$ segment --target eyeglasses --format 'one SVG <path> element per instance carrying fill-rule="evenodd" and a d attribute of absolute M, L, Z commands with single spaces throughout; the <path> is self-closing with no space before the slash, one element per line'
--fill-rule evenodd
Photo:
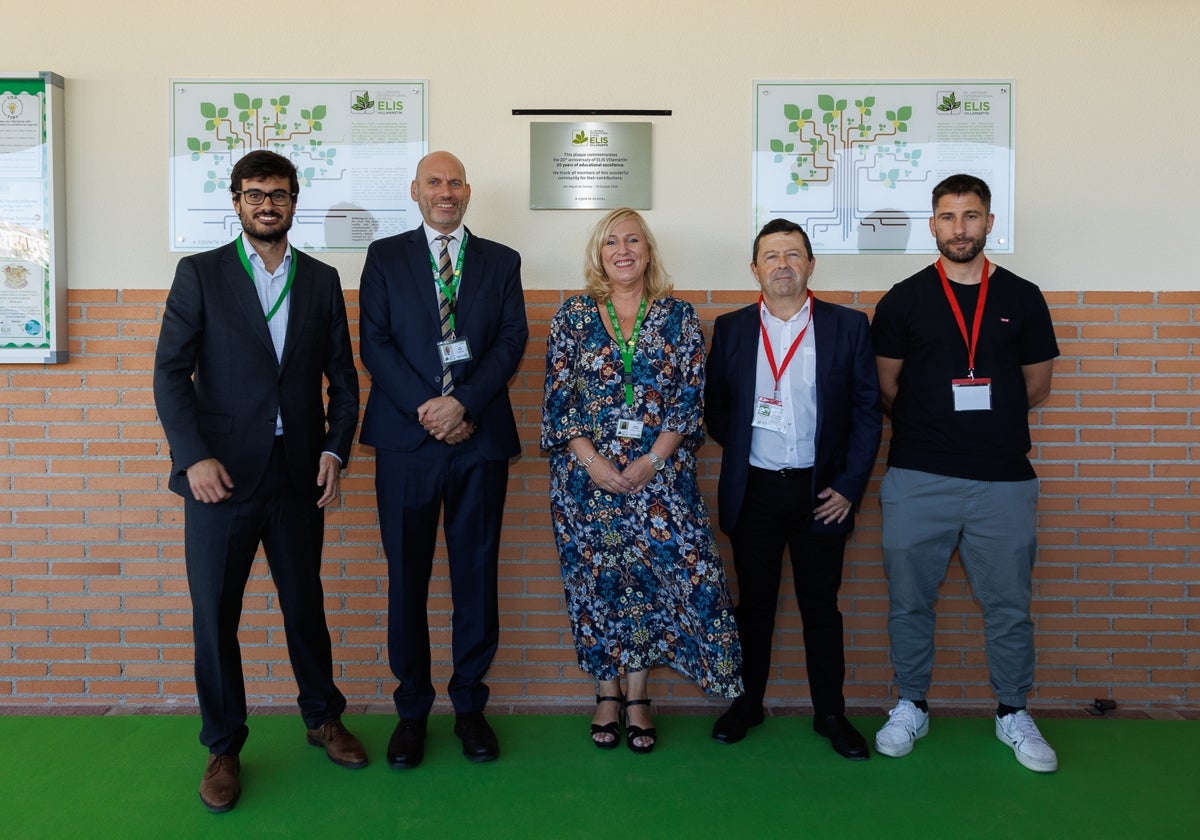
<path fill-rule="evenodd" d="M 279 190 L 268 193 L 256 189 L 236 190 L 232 191 L 235 196 L 239 195 L 250 205 L 261 205 L 269 197 L 272 204 L 279 206 L 291 205 L 297 194 Z"/>

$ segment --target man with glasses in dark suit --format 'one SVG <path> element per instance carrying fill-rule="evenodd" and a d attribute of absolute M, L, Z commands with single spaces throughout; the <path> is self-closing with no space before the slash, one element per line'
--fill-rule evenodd
<path fill-rule="evenodd" d="M 275 583 L 308 742 L 323 748 L 334 763 L 357 769 L 368 762 L 363 746 L 340 722 L 347 701 L 334 684 L 331 643 L 325 617 L 320 572 L 325 509 L 339 500 L 339 473 L 348 460 L 357 421 L 359 397 L 343 295 L 337 271 L 288 245 L 299 186 L 294 164 L 273 152 L 258 150 L 241 157 L 231 172 L 231 193 L 243 231 L 227 246 L 181 259 L 165 307 L 154 367 L 154 399 L 172 454 L 169 488 L 185 498 L 185 563 L 193 612 L 196 686 L 202 721 L 200 740 L 211 752 L 199 792 L 203 804 L 213 812 L 229 811 L 240 797 L 240 752 L 248 736 L 246 696 L 237 633 L 246 582 L 260 542 Z"/>

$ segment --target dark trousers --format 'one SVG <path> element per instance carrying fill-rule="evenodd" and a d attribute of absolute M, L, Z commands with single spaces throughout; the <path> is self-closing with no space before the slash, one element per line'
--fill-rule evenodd
<path fill-rule="evenodd" d="M 500 534 L 507 486 L 508 462 L 482 459 L 469 440 L 454 447 L 431 442 L 415 452 L 376 451 L 376 485 L 381 535 L 388 562 L 389 582 L 388 650 L 391 670 L 399 682 L 393 698 L 401 718 L 420 718 L 428 715 L 436 695 L 431 679 L 431 659 L 427 604 L 439 515 L 443 514 L 453 608 L 452 625 L 453 672 L 447 691 L 457 713 L 484 710 L 490 691 L 483 681 L 498 647 L 497 569 Z"/>
<path fill-rule="evenodd" d="M 214 754 L 238 754 L 248 737 L 246 695 L 237 635 L 245 587 L 259 543 L 263 545 L 283 616 L 289 656 L 299 690 L 298 703 L 306 726 L 314 729 L 343 713 L 347 701 L 333 682 L 331 642 L 325 619 L 320 571 L 324 516 L 312 492 L 298 493 L 290 483 L 282 444 L 278 439 L 260 485 L 246 501 L 208 504 L 185 498 L 185 549 L 187 576 L 192 605 L 195 652 L 195 675 L 202 726 L 200 740 Z"/>
<path fill-rule="evenodd" d="M 744 703 L 753 709 L 762 704 L 769 674 L 771 649 L 780 584 L 783 550 L 789 549 L 797 599 L 802 619 L 808 678 L 815 712 L 819 715 L 844 713 L 843 685 L 845 669 L 842 616 L 838 608 L 837 596 L 841 580 L 846 535 L 810 534 L 814 504 L 811 470 L 791 470 L 786 478 L 778 472 L 750 467 L 745 498 L 731 541 L 739 590 L 739 603 L 736 614 L 743 653 Z"/>

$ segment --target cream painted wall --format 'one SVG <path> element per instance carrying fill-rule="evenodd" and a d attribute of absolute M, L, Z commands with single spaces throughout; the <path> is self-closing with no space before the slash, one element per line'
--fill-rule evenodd
<path fill-rule="evenodd" d="M 674 116 L 654 119 L 654 209 L 647 214 L 678 287 L 685 289 L 749 289 L 751 84 L 754 79 L 1014 79 L 1016 83 L 1016 252 L 1000 261 L 1048 289 L 1195 289 L 1200 283 L 1194 252 L 1200 113 L 1195 104 L 1200 6 L 1195 0 L 1072 0 L 966 4 L 944 0 L 809 2 L 644 0 L 634 3 L 450 0 L 437 5 L 305 0 L 277 3 L 114 0 L 93 6 L 73 0 L 42 0 L 5 9 L 0 71 L 52 70 L 66 78 L 69 275 L 72 288 L 166 288 L 179 255 L 167 250 L 167 171 L 169 78 L 423 78 L 430 81 L 430 148 L 450 148 L 465 161 L 474 195 L 467 222 L 479 234 L 522 250 L 528 289 L 577 288 L 585 234 L 600 212 L 528 210 L 528 118 L 511 116 L 512 108 L 603 107 L 672 109 Z M 830 256 L 820 258 L 814 288 L 882 290 L 928 261 L 926 257 Z M 348 287 L 357 287 L 362 255 L 329 255 Z"/>

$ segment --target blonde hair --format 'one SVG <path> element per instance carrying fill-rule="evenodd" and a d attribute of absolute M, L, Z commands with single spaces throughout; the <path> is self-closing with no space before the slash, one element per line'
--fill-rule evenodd
<path fill-rule="evenodd" d="M 603 268 L 602 249 L 614 229 L 626 221 L 635 221 L 642 230 L 648 250 L 649 258 L 645 273 L 645 293 L 649 301 L 664 298 L 673 292 L 673 285 L 663 266 L 654 237 L 642 216 L 632 208 L 618 208 L 605 215 L 594 227 L 586 247 L 584 263 L 584 277 L 586 290 L 599 303 L 604 303 L 611 298 L 611 284 Z"/>

